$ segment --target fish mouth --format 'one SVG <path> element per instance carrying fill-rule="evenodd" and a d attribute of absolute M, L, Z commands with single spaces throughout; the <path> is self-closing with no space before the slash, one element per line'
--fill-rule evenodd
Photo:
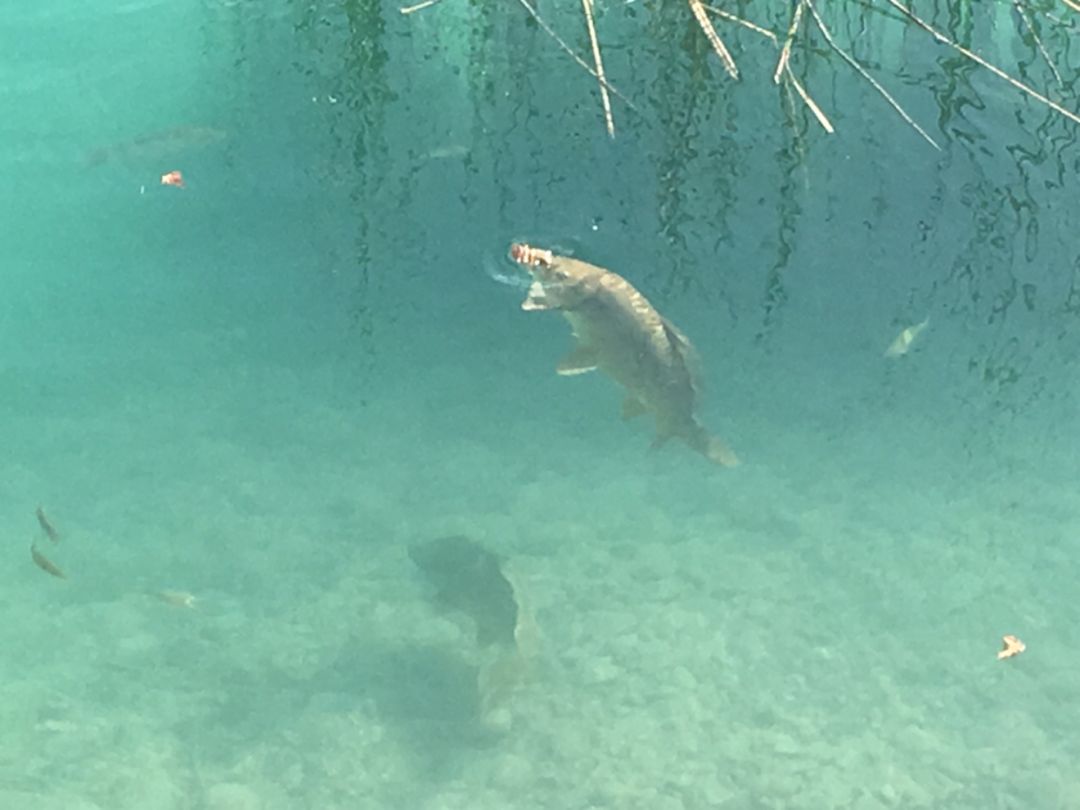
<path fill-rule="evenodd" d="M 556 302 L 549 296 L 550 292 L 562 286 L 560 282 L 553 278 L 551 270 L 555 262 L 555 257 L 552 251 L 538 248 L 522 243 L 511 243 L 509 251 L 509 258 L 528 272 L 532 278 L 521 306 L 522 310 L 531 311 L 549 310 L 557 307 Z"/>
<path fill-rule="evenodd" d="M 509 250 L 509 258 L 516 263 L 525 266 L 531 272 L 536 268 L 552 266 L 555 257 L 551 251 L 534 247 L 524 243 L 511 243 Z"/>

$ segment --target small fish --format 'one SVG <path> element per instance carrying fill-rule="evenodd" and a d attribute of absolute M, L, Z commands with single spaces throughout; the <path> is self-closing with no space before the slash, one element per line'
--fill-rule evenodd
<path fill-rule="evenodd" d="M 930 321 L 928 316 L 923 322 L 904 328 L 885 351 L 884 356 L 890 358 L 899 357 L 907 354 L 914 342 L 919 336 L 928 326 Z"/>
<path fill-rule="evenodd" d="M 577 345 L 557 366 L 557 373 L 566 377 L 600 369 L 626 390 L 622 416 L 627 419 L 646 412 L 654 415 L 657 430 L 654 448 L 676 437 L 714 463 L 727 467 L 739 464 L 737 456 L 722 440 L 708 432 L 696 417 L 699 395 L 696 354 L 688 338 L 659 312 L 627 280 L 612 271 L 526 244 L 512 243 L 509 258 L 529 271 L 532 281 L 521 307 L 525 311 L 560 311 L 570 323 Z"/>
<path fill-rule="evenodd" d="M 220 129 L 204 126 L 180 126 L 169 129 L 145 133 L 131 140 L 120 143 L 91 150 L 85 157 L 85 164 L 90 167 L 112 162 L 143 164 L 168 159 L 197 150 L 213 146 L 227 139 L 230 133 Z"/>
<path fill-rule="evenodd" d="M 39 568 L 52 576 L 62 579 L 68 579 L 63 571 L 48 559 L 37 549 L 36 545 L 31 544 L 31 556 L 33 561 Z"/>
<path fill-rule="evenodd" d="M 44 511 L 42 506 L 39 505 L 36 510 L 36 517 L 40 527 L 46 536 L 55 544 L 60 542 L 60 535 L 49 519 Z"/>
<path fill-rule="evenodd" d="M 186 187 L 184 181 L 182 174 L 179 170 L 174 170 L 161 175 L 161 185 L 174 186 L 182 189 Z"/>
<path fill-rule="evenodd" d="M 165 589 L 152 592 L 152 595 L 161 601 L 172 606 L 181 608 L 192 609 L 196 607 L 197 597 L 187 591 Z"/>
<path fill-rule="evenodd" d="M 1003 645 L 1002 649 L 997 653 L 998 660 L 1002 660 L 1016 656 L 1020 654 L 1026 650 L 1026 645 L 1019 638 L 1014 635 L 1005 635 L 1002 639 Z"/>

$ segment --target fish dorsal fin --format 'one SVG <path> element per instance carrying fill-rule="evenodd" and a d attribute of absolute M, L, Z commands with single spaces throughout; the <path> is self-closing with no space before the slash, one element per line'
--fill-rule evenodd
<path fill-rule="evenodd" d="M 701 390 L 701 366 L 700 357 L 688 338 L 684 333 L 665 318 L 661 317 L 661 323 L 665 334 L 673 350 L 680 358 L 689 375 L 696 392 Z"/>
<path fill-rule="evenodd" d="M 661 322 L 664 330 L 670 341 L 679 347 L 680 351 L 684 353 L 694 353 L 694 349 L 687 336 L 673 324 L 665 318 L 661 317 Z"/>

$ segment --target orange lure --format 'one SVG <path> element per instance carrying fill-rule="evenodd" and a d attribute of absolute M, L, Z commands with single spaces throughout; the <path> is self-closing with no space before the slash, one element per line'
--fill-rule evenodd
<path fill-rule="evenodd" d="M 173 170 L 161 176 L 161 184 L 181 188 L 185 188 L 184 178 L 179 170 Z"/>

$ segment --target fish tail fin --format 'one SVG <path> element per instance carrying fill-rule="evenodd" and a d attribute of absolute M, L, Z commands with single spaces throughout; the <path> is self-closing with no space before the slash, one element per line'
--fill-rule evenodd
<path fill-rule="evenodd" d="M 710 436 L 708 449 L 705 454 L 711 461 L 725 467 L 733 467 L 737 466 L 741 463 L 737 454 L 721 439 L 715 436 Z"/>
<path fill-rule="evenodd" d="M 720 438 L 711 434 L 701 425 L 695 424 L 692 432 L 686 439 L 691 448 L 700 453 L 714 463 L 726 467 L 733 467 L 739 465 L 740 461 L 736 453 Z"/>
<path fill-rule="evenodd" d="M 528 681 L 530 673 L 527 658 L 516 648 L 499 647 L 489 649 L 487 660 L 482 663 L 477 673 L 477 685 L 481 723 L 493 731 L 507 731 L 513 719 L 513 699 L 518 690 Z"/>

